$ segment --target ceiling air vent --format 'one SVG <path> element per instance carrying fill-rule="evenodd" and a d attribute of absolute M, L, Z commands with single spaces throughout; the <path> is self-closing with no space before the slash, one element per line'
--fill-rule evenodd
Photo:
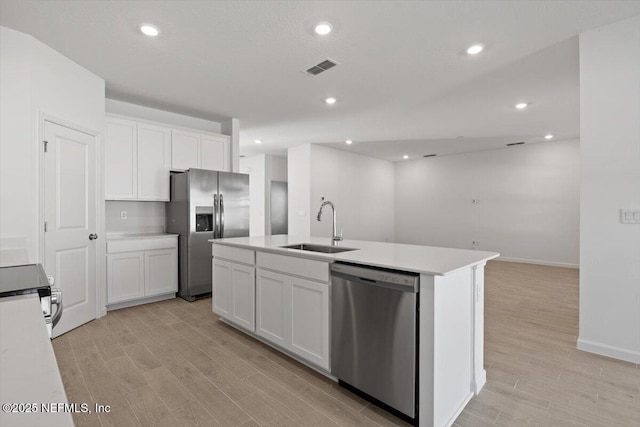
<path fill-rule="evenodd" d="M 511 143 L 506 144 L 506 146 L 511 146 L 522 145 L 526 143 L 522 141 L 521 142 L 517 142 Z"/>
<path fill-rule="evenodd" d="M 426 154 L 428 155 L 423 155 L 424 158 L 433 157 L 437 156 L 437 154 Z"/>
<path fill-rule="evenodd" d="M 339 64 L 337 62 L 331 59 L 326 59 L 318 64 L 313 66 L 305 71 L 308 75 L 315 76 L 328 70 L 334 67 Z"/>

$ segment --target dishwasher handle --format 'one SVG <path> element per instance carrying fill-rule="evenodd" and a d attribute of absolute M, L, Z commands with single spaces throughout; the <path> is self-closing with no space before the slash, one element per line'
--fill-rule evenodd
<path fill-rule="evenodd" d="M 347 264 L 337 263 L 331 264 L 331 273 L 332 277 L 338 277 L 353 282 L 358 282 L 399 291 L 415 293 L 419 292 L 419 275 L 414 273 L 392 271 L 390 270 L 375 269 Z"/>

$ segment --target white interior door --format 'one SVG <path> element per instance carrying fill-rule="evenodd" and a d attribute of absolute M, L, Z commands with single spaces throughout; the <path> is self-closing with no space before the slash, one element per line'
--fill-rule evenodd
<path fill-rule="evenodd" d="M 96 318 L 97 256 L 97 240 L 91 240 L 89 236 L 95 234 L 97 229 L 96 190 L 97 170 L 95 137 L 45 120 L 44 131 L 47 149 L 44 155 L 44 210 L 47 227 L 44 236 L 44 268 L 47 273 L 55 276 L 56 286 L 62 290 L 64 308 L 62 317 L 53 332 L 57 336 Z"/>

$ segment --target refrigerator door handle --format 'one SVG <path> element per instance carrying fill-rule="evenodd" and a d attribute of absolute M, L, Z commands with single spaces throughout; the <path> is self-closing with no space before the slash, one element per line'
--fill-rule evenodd
<path fill-rule="evenodd" d="M 219 197 L 220 211 L 220 238 L 224 238 L 224 203 L 223 196 L 221 193 Z"/>
<path fill-rule="evenodd" d="M 217 194 L 214 194 L 213 197 L 214 220 L 214 224 L 213 237 L 214 239 L 219 237 L 219 231 L 218 226 L 219 222 L 218 217 L 219 217 L 218 202 L 218 198 Z"/>

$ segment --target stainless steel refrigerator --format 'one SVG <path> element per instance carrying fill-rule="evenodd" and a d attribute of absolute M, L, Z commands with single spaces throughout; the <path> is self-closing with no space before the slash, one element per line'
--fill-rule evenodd
<path fill-rule="evenodd" d="M 175 172 L 171 174 L 171 200 L 167 207 L 167 232 L 179 234 L 179 296 L 188 301 L 194 301 L 197 297 L 210 294 L 212 290 L 212 255 L 211 244 L 208 240 L 214 238 L 249 236 L 249 175 L 244 174 L 197 169 L 190 169 L 184 172 Z"/>

